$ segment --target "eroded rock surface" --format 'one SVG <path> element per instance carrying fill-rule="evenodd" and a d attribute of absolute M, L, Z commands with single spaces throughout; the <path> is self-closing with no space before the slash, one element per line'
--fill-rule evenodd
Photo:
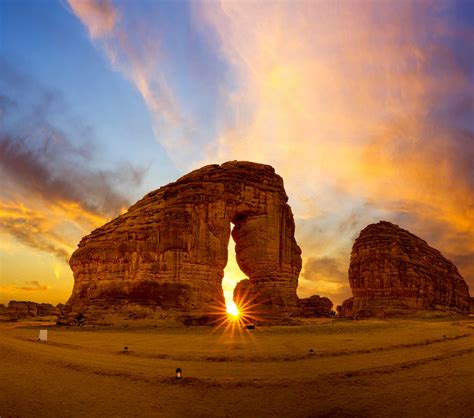
<path fill-rule="evenodd" d="M 428 310 L 449 311 L 462 314 L 469 313 L 470 297 L 468 287 L 454 264 L 448 260 L 437 250 L 429 246 L 425 241 L 392 223 L 382 221 L 376 224 L 372 224 L 363 229 L 353 245 L 349 271 L 349 281 L 354 297 L 343 303 L 341 311 L 343 316 L 378 316 L 383 314 L 411 312 L 418 310 Z"/>
<path fill-rule="evenodd" d="M 118 313 L 145 317 L 157 312 L 196 316 L 212 314 L 225 305 L 221 283 L 227 259 L 228 242 L 233 222 L 232 235 L 236 243 L 236 258 L 239 265 L 274 313 L 285 315 L 294 313 L 298 307 L 296 292 L 298 276 L 301 269 L 301 252 L 294 238 L 294 220 L 282 180 L 269 165 L 234 161 L 219 165 L 209 165 L 185 175 L 176 181 L 146 195 L 125 213 L 84 237 L 70 259 L 75 281 L 72 294 L 66 306 L 69 318 L 80 313 L 88 320 L 98 320 L 101 315 L 112 310 Z"/>

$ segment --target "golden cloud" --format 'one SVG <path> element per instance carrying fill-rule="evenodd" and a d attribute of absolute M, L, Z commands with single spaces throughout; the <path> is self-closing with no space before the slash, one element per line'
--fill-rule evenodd
<path fill-rule="evenodd" d="M 19 291 L 31 292 L 29 291 L 46 291 L 50 288 L 49 287 L 48 285 L 41 284 L 36 280 L 32 280 L 34 281 L 24 282 L 24 285 L 20 286 L 14 285 L 13 284 L 9 285 L 4 285 L 0 286 L 0 291 L 11 294 L 15 294 Z"/>
<path fill-rule="evenodd" d="M 49 286 L 40 284 L 37 280 L 32 280 L 34 281 L 26 282 L 25 281 L 25 285 L 23 287 L 19 287 L 19 290 L 28 291 L 45 291 L 49 289 Z"/>

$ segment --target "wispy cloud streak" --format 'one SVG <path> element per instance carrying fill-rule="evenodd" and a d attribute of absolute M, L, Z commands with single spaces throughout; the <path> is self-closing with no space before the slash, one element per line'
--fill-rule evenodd
<path fill-rule="evenodd" d="M 137 20 L 128 14 L 120 11 L 119 7 L 106 0 L 69 0 L 69 4 L 73 12 L 87 29 L 91 39 L 98 44 L 108 59 L 113 68 L 121 72 L 138 90 L 147 106 L 152 118 L 153 129 L 157 140 L 165 149 L 170 159 L 182 167 L 200 148 L 188 140 L 187 136 L 191 128 L 190 121 L 184 114 L 167 79 L 164 69 L 166 60 L 159 34 L 153 30 L 153 22 L 148 22 L 144 16 Z"/>

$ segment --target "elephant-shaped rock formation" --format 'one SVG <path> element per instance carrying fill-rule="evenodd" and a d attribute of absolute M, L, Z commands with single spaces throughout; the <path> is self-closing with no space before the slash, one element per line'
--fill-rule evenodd
<path fill-rule="evenodd" d="M 86 320 L 98 320 L 100 313 L 114 311 L 135 318 L 158 312 L 185 317 L 190 315 L 196 317 L 211 314 L 224 305 L 222 285 L 223 271 L 227 261 L 228 244 L 231 232 L 236 244 L 236 259 L 241 269 L 263 297 L 270 313 L 290 316 L 297 312 L 298 302 L 296 291 L 301 264 L 301 251 L 294 238 L 295 225 L 282 180 L 271 166 L 248 162 L 233 161 L 218 165 L 208 165 L 186 175 L 174 182 L 149 193 L 121 215 L 84 237 L 70 259 L 75 281 L 72 294 L 67 303 L 65 312 L 70 318 L 79 313 Z"/>

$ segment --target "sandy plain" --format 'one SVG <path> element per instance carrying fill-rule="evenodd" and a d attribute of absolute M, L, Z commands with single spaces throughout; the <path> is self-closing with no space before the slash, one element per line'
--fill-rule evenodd
<path fill-rule="evenodd" d="M 422 320 L 313 320 L 304 325 L 287 327 L 258 327 L 252 331 L 240 328 L 124 326 L 110 327 L 48 327 L 44 324 L 0 324 L 0 416 L 39 417 L 268 417 L 474 417 L 474 317 Z M 38 342 L 39 328 L 48 328 L 48 342 Z M 180 381 L 174 377 L 177 366 L 183 370 L 183 377 Z M 122 351 L 127 345 L 128 353 Z"/>

